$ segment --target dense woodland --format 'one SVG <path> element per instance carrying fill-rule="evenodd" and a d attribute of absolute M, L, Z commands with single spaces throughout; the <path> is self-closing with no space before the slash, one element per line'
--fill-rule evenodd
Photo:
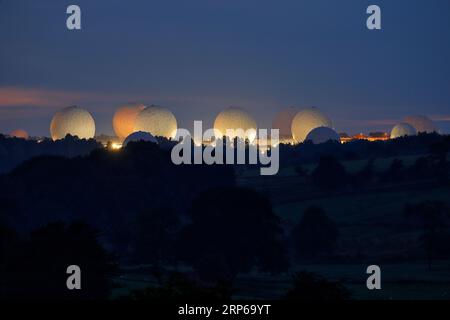
<path fill-rule="evenodd" d="M 285 201 L 301 202 L 307 191 L 319 198 L 345 193 L 351 198 L 365 191 L 372 193 L 389 188 L 408 188 L 420 186 L 450 190 L 448 153 L 450 148 L 450 137 L 428 134 L 382 142 L 354 141 L 343 145 L 330 142 L 320 145 L 280 146 L 280 161 L 282 172 L 290 172 L 290 195 L 265 185 L 287 178 L 275 176 L 266 178 L 250 176 L 255 166 L 221 165 L 172 165 L 169 151 L 149 142 L 131 143 L 119 152 L 104 148 L 93 141 L 78 140 L 72 137 L 56 142 L 36 142 L 0 137 L 0 160 L 4 174 L 0 176 L 0 272 L 5 276 L 0 279 L 0 297 L 108 298 L 115 287 L 114 280 L 122 274 L 123 266 L 136 265 L 147 266 L 146 272 L 156 279 L 158 285 L 142 290 L 132 290 L 121 299 L 175 299 L 189 296 L 231 299 L 239 275 L 255 272 L 272 275 L 285 274 L 292 276 L 292 287 L 281 296 L 288 299 L 349 299 L 353 294 L 339 282 L 329 281 L 314 273 L 294 271 L 298 262 L 319 263 L 333 263 L 368 262 L 375 253 L 344 237 L 343 224 L 330 217 L 320 200 L 296 214 L 295 224 L 287 222 L 274 206 Z M 412 199 L 392 220 L 396 234 L 414 234 L 417 246 L 389 258 L 401 262 L 420 260 L 431 270 L 436 260 L 450 258 L 450 211 L 448 202 L 433 199 L 417 202 Z M 81 294 L 62 292 L 59 284 L 65 276 L 64 267 L 74 259 L 87 271 L 87 289 Z M 379 157 L 393 159 L 386 168 L 380 169 L 374 164 Z M 364 165 L 356 170 L 348 170 L 345 161 L 364 161 Z M 41 264 L 31 276 L 25 265 Z M 416 156 L 412 164 L 404 164 L 404 156 Z M 45 294 L 37 290 L 45 284 Z"/>

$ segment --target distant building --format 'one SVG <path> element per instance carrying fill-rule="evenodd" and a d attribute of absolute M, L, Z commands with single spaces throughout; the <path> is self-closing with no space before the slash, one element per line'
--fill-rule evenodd
<path fill-rule="evenodd" d="M 385 132 L 370 132 L 367 140 L 372 141 L 382 141 L 389 140 L 390 138 L 390 134 Z"/>
<path fill-rule="evenodd" d="M 339 134 L 341 143 L 345 143 L 351 141 L 352 139 L 351 135 L 350 137 L 346 132 L 342 132 L 340 133 Z"/>
<path fill-rule="evenodd" d="M 372 132 L 367 135 L 361 133 L 351 136 L 344 132 L 345 133 L 339 133 L 341 143 L 344 143 L 356 140 L 380 141 L 385 141 L 390 139 L 390 137 L 389 133 L 383 132 Z"/>

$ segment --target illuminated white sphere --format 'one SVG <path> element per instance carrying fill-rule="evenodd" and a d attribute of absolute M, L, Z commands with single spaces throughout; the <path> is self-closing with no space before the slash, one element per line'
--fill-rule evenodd
<path fill-rule="evenodd" d="M 164 137 L 168 139 L 172 139 L 175 137 L 177 130 L 177 121 L 175 117 L 171 111 L 166 108 L 158 106 L 154 105 L 147 107 L 139 113 L 136 119 L 134 127 L 134 131 L 139 131 L 148 132 L 155 136 L 159 136 Z"/>
<path fill-rule="evenodd" d="M 133 142 L 146 141 L 154 143 L 158 143 L 157 139 L 151 134 L 147 132 L 138 131 L 131 134 L 124 140 L 123 144 L 124 148 L 129 142 Z"/>
<path fill-rule="evenodd" d="M 404 121 L 414 127 L 418 133 L 422 132 L 427 133 L 437 132 L 438 130 L 435 124 L 432 120 L 425 116 L 420 115 L 417 115 L 413 116 L 409 116 L 404 119 Z"/>
<path fill-rule="evenodd" d="M 138 115 L 145 107 L 143 104 L 129 104 L 122 106 L 118 109 L 114 115 L 113 120 L 113 127 L 116 134 L 119 139 L 123 140 L 127 137 L 134 132 L 134 128 L 136 119 Z"/>
<path fill-rule="evenodd" d="M 81 139 L 89 139 L 95 137 L 95 122 L 93 118 L 89 112 L 81 108 L 75 106 L 71 106 L 63 109 L 57 112 L 54 116 L 51 122 L 50 129 L 51 136 L 53 140 L 64 139 L 68 133 L 73 136 L 76 136 Z"/>
<path fill-rule="evenodd" d="M 298 143 L 303 142 L 306 138 L 309 132 L 314 129 L 320 127 L 332 127 L 332 123 L 330 119 L 318 109 L 314 107 L 302 110 L 297 113 L 292 121 L 291 129 L 294 140 Z"/>
<path fill-rule="evenodd" d="M 256 132 L 257 126 L 255 121 L 248 112 L 241 108 L 235 107 L 229 107 L 218 114 L 215 119 L 214 124 L 214 129 L 219 131 L 221 137 L 226 136 L 231 139 L 238 137 L 238 138 L 243 139 L 248 139 L 251 143 L 256 137 Z M 227 130 L 234 130 L 234 133 L 227 132 Z"/>
<path fill-rule="evenodd" d="M 26 139 L 30 138 L 29 137 L 29 135 L 25 130 L 21 129 L 15 129 L 17 130 L 13 130 L 9 135 L 11 137 Z"/>
<path fill-rule="evenodd" d="M 279 112 L 274 119 L 272 123 L 272 128 L 275 129 L 279 129 L 279 138 L 283 140 L 288 140 L 292 139 L 292 130 L 291 132 L 292 121 L 295 116 L 298 112 L 298 108 L 293 107 L 289 107 Z"/>
<path fill-rule="evenodd" d="M 310 131 L 305 139 L 305 141 L 310 141 L 314 144 L 319 144 L 327 142 L 331 140 L 331 141 L 335 141 L 340 142 L 340 138 L 338 133 L 334 130 L 332 128 L 326 127 L 317 127 Z"/>
<path fill-rule="evenodd" d="M 390 138 L 393 139 L 406 136 L 412 136 L 417 134 L 417 132 L 415 128 L 411 125 L 407 123 L 400 123 L 396 125 L 395 125 L 391 131 Z"/>

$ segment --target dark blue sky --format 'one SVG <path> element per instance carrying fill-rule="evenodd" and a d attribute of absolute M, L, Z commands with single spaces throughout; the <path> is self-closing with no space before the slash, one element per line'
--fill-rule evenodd
<path fill-rule="evenodd" d="M 111 119 L 117 105 L 131 101 L 168 106 L 177 117 L 180 126 L 190 128 L 193 120 L 204 120 L 209 127 L 219 110 L 231 105 L 244 107 L 254 115 L 260 127 L 270 127 L 271 120 L 278 110 L 291 105 L 302 107 L 315 106 L 322 108 L 332 119 L 337 130 L 351 133 L 381 129 L 388 130 L 394 122 L 410 114 L 426 114 L 441 120 L 438 124 L 443 132 L 450 132 L 450 0 L 344 0 L 280 0 L 276 1 L 218 0 L 105 1 L 95 0 L 0 0 L 0 132 L 7 132 L 18 127 L 24 128 L 34 135 L 47 135 L 51 117 L 58 108 L 74 104 L 87 108 L 96 118 L 97 133 L 112 133 Z M 77 3 L 82 9 L 82 31 L 66 30 L 66 6 Z M 382 8 L 382 31 L 369 31 L 366 27 L 366 7 L 375 3 Z"/>

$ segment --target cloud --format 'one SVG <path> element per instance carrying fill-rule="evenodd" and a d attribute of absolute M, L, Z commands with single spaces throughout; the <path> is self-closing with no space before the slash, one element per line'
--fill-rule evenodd
<path fill-rule="evenodd" d="M 0 87 L 0 107 L 30 106 L 37 107 L 60 107 L 68 104 L 73 104 L 79 101 L 85 97 L 85 95 L 76 92 L 64 91 L 59 91 L 43 89 L 26 88 L 18 87 Z"/>
<path fill-rule="evenodd" d="M 229 100 L 221 98 L 202 96 L 203 97 L 187 96 L 180 96 L 174 95 L 170 96 L 147 94 L 117 93 L 111 94 L 112 93 L 97 92 L 95 93 L 91 92 L 60 90 L 55 90 L 35 88 L 17 87 L 0 87 L 0 107 L 28 106 L 39 107 L 59 107 L 73 105 L 82 102 L 104 102 L 125 103 L 131 101 L 151 101 L 158 100 L 183 102 L 184 101 L 222 102 Z"/>
<path fill-rule="evenodd" d="M 138 102 L 146 104 L 161 104 L 174 109 L 179 114 L 196 112 L 201 115 L 200 109 L 204 109 L 205 106 L 216 106 L 219 108 L 236 103 L 240 105 L 245 105 L 251 101 L 244 101 L 241 99 L 234 100 L 231 98 L 204 96 L 172 95 L 167 95 L 133 92 L 96 92 L 46 89 L 42 88 L 5 86 L 7 87 L 0 87 L 0 116 L 3 120 L 8 119 L 10 120 L 39 118 L 52 115 L 56 110 L 67 106 L 74 105 L 84 107 L 98 115 L 103 114 L 109 117 L 119 105 L 131 102 Z"/>
<path fill-rule="evenodd" d="M 433 121 L 440 122 L 450 122 L 450 115 L 432 115 L 431 118 Z"/>

